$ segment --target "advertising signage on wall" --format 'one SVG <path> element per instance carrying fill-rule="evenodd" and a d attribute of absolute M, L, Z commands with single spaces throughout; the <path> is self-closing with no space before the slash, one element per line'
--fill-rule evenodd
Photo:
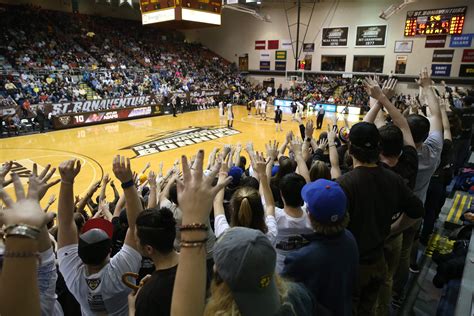
<path fill-rule="evenodd" d="M 452 62 L 454 55 L 454 50 L 434 50 L 433 55 L 432 62 Z"/>
<path fill-rule="evenodd" d="M 260 70 L 270 70 L 270 61 L 260 61 Z"/>
<path fill-rule="evenodd" d="M 356 46 L 363 47 L 380 47 L 385 46 L 386 35 L 387 27 L 386 25 L 378 25 L 374 26 L 358 26 L 356 34 Z"/>
<path fill-rule="evenodd" d="M 425 44 L 425 48 L 441 48 L 445 47 L 445 45 L 447 37 L 446 35 L 437 35 L 433 36 L 427 36 L 426 39 Z"/>
<path fill-rule="evenodd" d="M 459 77 L 474 77 L 474 64 L 462 64 L 460 67 Z"/>
<path fill-rule="evenodd" d="M 314 52 L 315 46 L 315 44 L 313 43 L 304 43 L 303 46 L 303 52 Z"/>
<path fill-rule="evenodd" d="M 322 33 L 322 41 L 321 46 L 326 47 L 347 47 L 348 33 L 349 28 L 347 27 L 336 27 L 332 28 L 323 28 Z"/>
<path fill-rule="evenodd" d="M 474 62 L 474 49 L 464 49 L 463 53 L 462 62 Z"/>
<path fill-rule="evenodd" d="M 472 43 L 472 39 L 474 36 L 474 34 L 463 34 L 461 35 L 453 35 L 451 36 L 450 47 L 471 47 Z"/>
<path fill-rule="evenodd" d="M 432 76 L 446 76 L 444 77 L 450 76 L 451 68 L 451 64 L 432 64 Z"/>

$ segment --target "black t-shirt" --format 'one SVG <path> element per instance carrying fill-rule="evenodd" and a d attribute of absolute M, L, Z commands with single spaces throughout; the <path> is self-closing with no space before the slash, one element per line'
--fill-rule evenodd
<path fill-rule="evenodd" d="M 337 181 L 341 186 L 345 192 L 347 197 L 347 209 L 350 215 L 350 221 L 348 227 L 355 237 L 359 248 L 360 258 L 361 263 L 372 263 L 383 255 L 383 248 L 385 239 L 389 234 L 393 215 L 402 209 L 410 218 L 421 218 L 424 214 L 424 209 L 420 200 L 415 196 L 410 188 L 406 184 L 402 177 L 382 166 L 375 167 L 358 167 L 338 178 Z"/>
<path fill-rule="evenodd" d="M 446 139 L 444 139 L 442 152 L 441 155 L 440 163 L 438 167 L 433 176 L 433 178 L 439 179 L 443 184 L 448 185 L 451 181 L 454 175 L 454 159 L 455 161 L 453 146 L 453 141 Z"/>
<path fill-rule="evenodd" d="M 281 123 L 282 117 L 282 111 L 281 109 L 277 109 L 276 111 L 275 109 L 275 121 L 280 121 Z"/>
<path fill-rule="evenodd" d="M 177 268 L 177 266 L 164 270 L 160 270 L 153 272 L 152 276 L 139 292 L 135 304 L 136 311 L 135 315 L 164 315 L 169 316 L 171 307 L 172 295 Z"/>
<path fill-rule="evenodd" d="M 464 107 L 459 109 L 459 108 L 452 107 L 453 112 L 454 112 L 460 117 L 462 125 L 462 131 L 461 138 L 464 139 L 468 139 L 471 137 L 472 131 L 472 126 L 474 122 L 474 107 L 470 106 L 471 107 Z"/>
<path fill-rule="evenodd" d="M 397 163 L 393 168 L 383 163 L 383 166 L 393 171 L 404 179 L 409 188 L 413 190 L 415 186 L 418 169 L 418 154 L 415 148 L 411 146 L 403 146 L 402 153 L 399 158 Z"/>

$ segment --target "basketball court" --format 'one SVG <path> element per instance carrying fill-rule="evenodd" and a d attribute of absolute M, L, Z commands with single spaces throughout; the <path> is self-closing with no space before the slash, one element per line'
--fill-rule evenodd
<path fill-rule="evenodd" d="M 225 126 L 219 126 L 218 108 L 180 114 L 176 118 L 168 115 L 55 131 L 39 134 L 8 138 L 0 140 L 0 162 L 12 160 L 15 162 L 13 171 L 18 173 L 25 184 L 32 169 L 33 163 L 37 163 L 40 170 L 48 164 L 57 167 L 62 161 L 75 158 L 82 162 L 82 170 L 76 181 L 75 193 L 82 196 L 91 185 L 108 173 L 115 179 L 112 172 L 112 158 L 118 154 L 132 158 L 133 171 L 139 172 L 149 161 L 153 170 L 157 171 L 162 161 L 165 173 L 182 154 L 189 156 L 194 155 L 198 149 L 204 149 L 207 156 L 214 147 L 221 147 L 225 144 L 235 145 L 240 142 L 244 148 L 247 141 L 252 140 L 256 150 L 265 150 L 265 144 L 270 139 L 275 139 L 282 143 L 287 132 L 292 130 L 295 135 L 300 135 L 298 123 L 292 120 L 290 114 L 284 114 L 282 125 L 284 131 L 276 133 L 273 118 L 273 107 L 268 112 L 267 121 L 262 121 L 255 115 L 248 116 L 245 106 L 234 106 L 235 119 L 233 129 L 229 129 Z M 335 113 L 327 113 L 325 117 L 326 123 L 330 123 Z M 55 186 L 47 194 L 58 194 L 60 186 Z M 358 121 L 358 116 L 350 116 L 349 121 Z M 340 114 L 338 125 L 343 126 L 342 114 Z M 315 137 L 322 131 L 315 130 Z M 107 194 L 112 197 L 113 192 L 109 190 Z M 55 210 L 57 201 L 50 209 Z M 7 192 L 12 193 L 12 188 L 8 187 Z M 48 198 L 44 198 L 43 204 L 47 203 Z M 54 177 L 60 177 L 57 171 Z"/>

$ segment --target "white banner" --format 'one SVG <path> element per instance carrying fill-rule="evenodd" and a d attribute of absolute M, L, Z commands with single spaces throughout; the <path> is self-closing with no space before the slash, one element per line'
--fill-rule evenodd
<path fill-rule="evenodd" d="M 270 53 L 266 51 L 262 52 L 260 54 L 260 60 L 263 61 L 269 61 L 270 59 Z"/>
<path fill-rule="evenodd" d="M 292 50 L 292 44 L 291 40 L 287 39 L 289 40 L 282 40 L 281 43 L 281 49 L 286 50 Z"/>

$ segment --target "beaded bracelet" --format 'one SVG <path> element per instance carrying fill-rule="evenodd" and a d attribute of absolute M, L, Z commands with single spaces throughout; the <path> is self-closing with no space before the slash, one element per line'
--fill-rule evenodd
<path fill-rule="evenodd" d="M 19 252 L 6 250 L 3 254 L 3 257 L 6 258 L 37 258 L 39 266 L 40 264 L 41 266 L 41 257 L 39 252 Z"/>
<path fill-rule="evenodd" d="M 208 226 L 206 224 L 202 223 L 190 223 L 192 224 L 182 225 L 179 227 L 180 231 L 188 231 L 197 230 L 206 231 L 208 230 Z"/>
<path fill-rule="evenodd" d="M 180 246 L 186 248 L 192 248 L 201 247 L 207 242 L 208 238 L 206 238 L 202 240 L 194 240 L 186 241 L 188 240 L 183 240 L 180 242 Z"/>

